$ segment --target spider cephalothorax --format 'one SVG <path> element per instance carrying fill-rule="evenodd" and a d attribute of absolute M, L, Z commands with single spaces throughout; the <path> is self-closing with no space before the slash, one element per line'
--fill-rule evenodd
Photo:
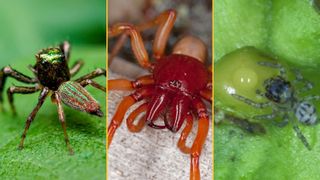
<path fill-rule="evenodd" d="M 132 112 L 127 119 L 127 125 L 129 130 L 133 132 L 139 132 L 144 127 L 145 123 L 154 128 L 159 129 L 167 128 L 173 132 L 177 132 L 185 121 L 186 125 L 179 140 L 178 145 L 181 151 L 191 155 L 191 172 L 190 179 L 196 180 L 200 179 L 199 164 L 199 158 L 209 127 L 209 118 L 203 99 L 211 102 L 211 71 L 206 68 L 203 63 L 206 58 L 206 47 L 200 39 L 192 36 L 186 36 L 176 43 L 171 54 L 167 55 L 164 54 L 165 47 L 176 16 L 175 10 L 167 10 L 151 21 L 139 26 L 135 26 L 131 24 L 121 23 L 112 26 L 108 31 L 108 36 L 112 37 L 120 34 L 129 35 L 131 39 L 131 45 L 135 56 L 141 66 L 149 70 L 151 74 L 139 78 L 135 81 L 131 81 L 123 79 L 109 80 L 108 85 L 109 90 L 136 90 L 130 95 L 125 97 L 119 105 L 117 110 L 108 127 L 108 145 L 110 145 L 114 134 L 116 130 L 120 125 L 128 108 L 139 101 L 146 101 Z M 153 55 L 155 62 L 151 63 L 139 32 L 154 26 L 159 26 L 153 44 Z M 198 118 L 198 133 L 191 147 L 187 147 L 185 142 L 191 130 L 194 116 Z M 136 125 L 133 122 L 140 114 L 146 112 Z M 161 115 L 163 122 L 161 125 L 155 123 Z"/>
<path fill-rule="evenodd" d="M 69 80 L 80 70 L 83 64 L 79 59 L 70 70 L 68 66 L 69 54 L 70 46 L 68 42 L 64 42 L 59 47 L 43 49 L 36 54 L 36 64 L 30 68 L 36 77 L 32 78 L 25 75 L 15 70 L 9 66 L 2 68 L 0 72 L 0 105 L 3 101 L 2 94 L 7 77 L 11 77 L 19 81 L 29 84 L 34 84 L 34 87 L 11 86 L 7 91 L 9 103 L 14 114 L 16 113 L 15 107 L 13 103 L 13 94 L 17 93 L 24 94 L 29 94 L 41 91 L 37 105 L 33 110 L 27 119 L 25 128 L 19 147 L 21 150 L 23 147 L 24 141 L 27 132 L 38 111 L 44 102 L 47 96 L 52 93 L 51 97 L 54 103 L 56 103 L 58 107 L 59 119 L 62 125 L 64 133 L 66 144 L 71 154 L 74 153 L 69 143 L 69 139 L 67 135 L 64 114 L 62 107 L 62 102 L 70 107 L 80 111 L 99 116 L 103 115 L 99 104 L 89 93 L 84 87 L 90 85 L 105 92 L 106 88 L 90 79 L 103 75 L 106 76 L 106 71 L 99 68 L 92 72 L 79 78 L 74 81 Z"/>
<path fill-rule="evenodd" d="M 313 95 L 302 98 L 297 97 L 300 93 L 311 89 L 312 85 L 309 81 L 305 80 L 299 72 L 295 71 L 296 78 L 293 84 L 302 83 L 304 87 L 296 91 L 294 89 L 290 81 L 286 80 L 286 72 L 284 68 L 281 64 L 277 63 L 269 62 L 260 62 L 257 64 L 268 67 L 280 69 L 280 75 L 266 79 L 264 83 L 265 93 L 263 93 L 259 90 L 257 90 L 258 95 L 265 97 L 269 100 L 268 102 L 260 103 L 255 102 L 247 98 L 237 94 L 232 94 L 233 97 L 250 105 L 257 108 L 261 108 L 272 107 L 272 113 L 270 114 L 254 116 L 253 119 L 274 119 L 281 114 L 283 121 L 278 125 L 281 127 L 285 126 L 291 120 L 293 127 L 297 134 L 297 135 L 308 149 L 311 149 L 309 144 L 299 128 L 294 118 L 290 118 L 290 113 L 293 113 L 298 121 L 301 123 L 309 125 L 313 125 L 317 122 L 317 118 L 316 109 L 314 105 L 309 102 L 315 100 L 320 100 L 320 96 L 316 95 Z"/>
<path fill-rule="evenodd" d="M 292 100 L 294 92 L 290 82 L 285 80 L 284 78 L 280 76 L 276 76 L 266 80 L 264 83 L 266 92 L 265 95 L 268 99 L 277 103 L 285 103 Z"/>

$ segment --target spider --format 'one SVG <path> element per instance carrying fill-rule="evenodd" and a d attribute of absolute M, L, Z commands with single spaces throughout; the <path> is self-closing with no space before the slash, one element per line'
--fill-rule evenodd
<path fill-rule="evenodd" d="M 311 95 L 302 99 L 298 97 L 299 94 L 313 88 L 312 83 L 305 79 L 303 77 L 300 72 L 296 70 L 294 71 L 296 78 L 293 82 L 294 86 L 298 83 L 303 83 L 304 87 L 299 90 L 295 90 L 291 82 L 286 79 L 287 76 L 285 68 L 281 64 L 272 62 L 258 62 L 259 65 L 265 66 L 271 68 L 275 68 L 280 71 L 280 75 L 269 78 L 264 81 L 265 94 L 258 89 L 256 93 L 260 96 L 265 97 L 270 101 L 261 103 L 255 102 L 247 98 L 237 94 L 232 94 L 233 97 L 243 102 L 256 108 L 261 108 L 272 107 L 272 114 L 259 115 L 252 117 L 257 120 L 268 119 L 273 120 L 278 116 L 282 115 L 283 121 L 278 124 L 280 127 L 284 127 L 286 125 L 291 121 L 294 130 L 299 138 L 307 149 L 311 150 L 310 145 L 298 126 L 297 122 L 294 119 L 296 118 L 290 118 L 290 112 L 294 112 L 293 113 L 299 122 L 308 125 L 313 125 L 317 123 L 317 119 L 316 109 L 314 105 L 309 102 L 315 100 L 320 100 L 320 96 L 316 95 Z"/>
<path fill-rule="evenodd" d="M 212 89 L 211 76 L 211 67 L 206 68 L 202 62 L 206 60 L 206 45 L 199 39 L 192 36 L 186 36 L 176 43 L 171 54 L 167 55 L 164 54 L 165 47 L 171 30 L 174 24 L 176 17 L 176 10 L 166 10 L 154 19 L 141 25 L 136 26 L 128 23 L 121 23 L 111 26 L 108 30 L 108 37 L 114 37 L 120 35 L 126 34 L 130 36 L 132 50 L 139 64 L 144 68 L 148 70 L 151 74 L 140 77 L 133 81 L 122 79 L 108 80 L 108 90 L 135 90 L 132 94 L 123 98 L 118 107 L 114 116 L 108 126 L 108 148 L 110 145 L 116 129 L 120 126 L 129 107 L 140 101 L 145 100 L 145 102 L 137 108 L 128 116 L 127 121 L 128 129 L 132 132 L 137 132 L 141 131 L 145 124 L 156 129 L 162 129 L 166 128 L 175 133 L 180 129 L 186 120 L 186 125 L 183 130 L 180 138 L 178 142 L 178 146 L 182 152 L 191 155 L 191 161 L 190 178 L 195 180 L 200 179 L 199 160 L 200 154 L 208 132 L 209 126 L 209 118 L 206 106 L 201 98 L 211 102 L 211 93 Z M 157 26 L 158 26 L 153 44 L 153 57 L 156 61 L 151 63 L 139 32 Z M 198 118 L 198 132 L 192 146 L 188 148 L 185 143 L 188 136 L 192 128 L 194 116 Z M 134 124 L 135 119 L 143 112 L 147 112 L 139 120 L 137 124 Z M 155 124 L 159 116 L 163 117 L 163 125 Z"/>
<path fill-rule="evenodd" d="M 89 93 L 84 87 L 90 85 L 105 92 L 106 88 L 93 81 L 92 79 L 99 76 L 106 76 L 106 72 L 104 69 L 98 68 L 96 70 L 73 81 L 69 80 L 81 69 L 84 63 L 80 59 L 69 69 L 68 64 L 70 49 L 70 44 L 66 41 L 59 45 L 59 47 L 42 49 L 35 55 L 36 59 L 36 64 L 33 66 L 29 66 L 30 70 L 34 73 L 35 77 L 33 78 L 27 76 L 17 71 L 9 66 L 2 68 L 0 72 L 0 104 L 3 103 L 2 93 L 4 88 L 5 82 L 8 77 L 11 77 L 21 82 L 34 85 L 33 87 L 11 86 L 7 91 L 8 98 L 11 109 L 14 115 L 16 114 L 13 95 L 17 93 L 20 94 L 29 94 L 41 91 L 39 96 L 37 105 L 30 114 L 27 119 L 24 131 L 19 145 L 19 149 L 23 149 L 25 139 L 28 130 L 38 111 L 43 104 L 47 96 L 51 95 L 52 102 L 56 103 L 58 108 L 59 119 L 63 129 L 65 142 L 70 154 L 73 154 L 73 150 L 69 142 L 69 139 L 66 130 L 66 126 L 64 112 L 62 106 L 62 102 L 67 105 L 76 110 L 85 112 L 94 115 L 102 117 L 103 113 L 100 109 L 100 105 Z"/>

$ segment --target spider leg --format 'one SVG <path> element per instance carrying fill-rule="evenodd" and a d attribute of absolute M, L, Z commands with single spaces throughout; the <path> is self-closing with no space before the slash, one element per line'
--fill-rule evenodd
<path fill-rule="evenodd" d="M 108 147 L 110 146 L 112 139 L 116 130 L 121 124 L 123 120 L 125 114 L 129 107 L 133 105 L 135 103 L 142 100 L 144 97 L 148 96 L 152 93 L 153 89 L 154 88 L 141 88 L 143 89 L 138 89 L 137 91 L 130 95 L 123 98 L 118 107 L 115 114 L 112 119 L 108 127 L 108 136 L 107 134 L 108 140 Z"/>
<path fill-rule="evenodd" d="M 147 69 L 151 69 L 152 66 L 149 60 L 149 57 L 144 45 L 143 42 L 140 32 L 138 31 L 134 25 L 128 24 L 120 23 L 115 25 L 114 25 L 108 29 L 108 36 L 111 37 L 115 36 L 119 34 L 125 33 L 130 35 L 131 41 L 131 47 L 134 54 L 138 62 L 142 67 Z"/>
<path fill-rule="evenodd" d="M 298 137 L 302 142 L 307 149 L 310 150 L 311 150 L 311 148 L 306 138 L 301 131 L 297 124 L 292 120 L 293 128 L 296 133 Z"/>
<path fill-rule="evenodd" d="M 283 121 L 279 123 L 276 123 L 277 126 L 281 128 L 286 127 L 284 126 L 288 125 L 289 121 L 289 117 L 286 113 L 283 117 Z"/>
<path fill-rule="evenodd" d="M 303 98 L 302 102 L 303 101 L 313 101 L 311 100 L 319 101 L 320 100 L 320 96 L 318 95 L 313 95 Z"/>
<path fill-rule="evenodd" d="M 238 100 L 243 102 L 247 104 L 256 108 L 263 108 L 271 106 L 273 104 L 270 102 L 258 103 L 251 100 L 247 98 L 240 95 L 235 94 L 231 94 L 232 96 Z"/>
<path fill-rule="evenodd" d="M 97 68 L 97 69 L 90 73 L 80 77 L 81 78 L 76 79 L 75 81 L 79 83 L 83 81 L 84 80 L 91 79 L 101 76 L 106 76 L 106 70 L 101 68 Z"/>
<path fill-rule="evenodd" d="M 34 84 L 38 81 L 36 79 L 32 78 L 29 77 L 17 71 L 9 66 L 6 66 L 0 70 L 0 104 L 2 103 L 3 99 L 2 94 L 6 80 L 7 77 L 11 77 L 21 82 L 27 83 L 30 84 Z"/>
<path fill-rule="evenodd" d="M 154 81 L 152 75 L 145 75 L 140 77 L 136 80 L 135 81 L 131 81 L 124 79 L 122 79 L 108 80 L 108 90 L 132 90 L 143 87 L 144 86 L 154 84 Z"/>
<path fill-rule="evenodd" d="M 106 92 L 106 88 L 105 87 L 90 79 L 87 79 L 80 82 L 80 84 L 81 86 L 86 87 L 88 85 L 90 85 L 104 92 Z"/>
<path fill-rule="evenodd" d="M 108 65 L 109 67 L 112 62 L 114 58 L 119 52 L 123 46 L 126 41 L 128 37 L 128 35 L 126 34 L 122 34 L 118 39 L 116 43 L 112 49 L 110 54 L 108 56 Z"/>
<path fill-rule="evenodd" d="M 172 10 L 167 10 L 162 13 L 151 21 L 141 24 L 137 26 L 137 29 L 141 31 L 152 28 L 155 26 L 159 26 L 156 32 L 155 37 L 153 44 L 153 56 L 156 60 L 162 57 L 164 53 L 165 49 L 169 36 L 170 33 L 173 27 L 174 23 L 176 19 L 176 11 Z"/>
<path fill-rule="evenodd" d="M 301 93 L 312 89 L 313 87 L 313 83 L 305 79 L 304 78 L 299 70 L 295 69 L 293 69 L 293 71 L 295 75 L 295 81 L 294 79 L 293 83 L 297 83 L 300 82 L 304 84 L 304 87 L 301 89 L 297 90 L 297 93 Z"/>
<path fill-rule="evenodd" d="M 197 98 L 193 100 L 193 107 L 197 110 L 198 122 L 198 131 L 195 139 L 191 149 L 191 156 L 190 179 L 193 180 L 200 180 L 199 160 L 202 148 L 207 136 L 209 128 L 209 120 L 205 105 L 199 98 Z"/>
<path fill-rule="evenodd" d="M 65 142 L 70 154 L 73 155 L 74 153 L 74 152 L 70 144 L 66 129 L 65 117 L 62 105 L 61 98 L 58 93 L 55 93 L 55 98 L 57 103 L 59 118 L 61 124 L 63 129 Z"/>
<path fill-rule="evenodd" d="M 128 117 L 126 122 L 127 124 L 128 129 L 132 132 L 140 132 L 144 126 L 146 121 L 146 115 L 143 115 L 139 120 L 136 126 L 134 123 L 134 121 L 138 115 L 147 110 L 147 103 L 145 103 L 141 105 L 131 113 Z"/>
<path fill-rule="evenodd" d="M 272 114 L 268 114 L 258 115 L 254 116 L 253 119 L 260 120 L 271 120 L 275 118 L 276 116 L 275 112 L 270 113 Z"/>
<path fill-rule="evenodd" d="M 70 58 L 70 49 L 71 47 L 69 42 L 67 41 L 65 41 L 59 45 L 60 49 L 63 50 L 65 57 L 66 61 L 68 62 Z"/>
<path fill-rule="evenodd" d="M 38 97 L 38 102 L 36 106 L 30 114 L 27 119 L 24 131 L 22 135 L 21 140 L 19 145 L 19 149 L 23 149 L 24 141 L 26 137 L 27 132 L 31 124 L 39 110 L 43 104 L 46 98 L 49 93 L 49 90 L 46 86 L 41 92 L 39 98 Z"/>
<path fill-rule="evenodd" d="M 187 117 L 186 118 L 186 124 L 182 132 L 181 131 L 181 135 L 177 144 L 177 145 L 181 152 L 188 154 L 192 153 L 191 152 L 191 147 L 187 147 L 186 144 L 185 144 L 188 137 L 192 129 L 193 123 L 193 116 L 189 113 Z"/>
<path fill-rule="evenodd" d="M 80 70 L 83 66 L 84 64 L 85 63 L 81 60 L 77 60 L 70 69 L 70 73 L 71 77 L 75 76 Z"/>
<path fill-rule="evenodd" d="M 40 88 L 38 86 L 34 87 L 30 87 L 14 86 L 10 86 L 12 87 L 8 88 L 7 93 L 10 106 L 12 111 L 15 116 L 16 114 L 16 110 L 14 104 L 14 99 L 13 95 L 16 93 L 23 94 L 29 94 L 34 93 L 40 90 Z"/>
<path fill-rule="evenodd" d="M 204 98 L 206 100 L 210 102 L 212 102 L 212 90 L 205 89 L 200 91 L 200 96 Z"/>
<path fill-rule="evenodd" d="M 258 64 L 264 66 L 272 68 L 275 68 L 279 70 L 280 71 L 280 75 L 283 77 L 286 77 L 286 71 L 284 67 L 279 63 L 265 62 L 258 62 Z"/>

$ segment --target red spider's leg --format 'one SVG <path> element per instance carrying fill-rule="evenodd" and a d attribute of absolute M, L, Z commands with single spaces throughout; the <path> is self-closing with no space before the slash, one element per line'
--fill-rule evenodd
<path fill-rule="evenodd" d="M 207 100 L 207 101 L 212 102 L 212 90 L 206 89 L 202 90 L 200 92 L 201 97 L 202 97 Z"/>
<path fill-rule="evenodd" d="M 122 34 L 118 39 L 116 43 L 112 49 L 110 55 L 108 57 L 108 64 L 110 67 L 110 63 L 111 65 L 113 59 L 119 52 L 123 46 L 127 39 L 128 35 L 126 34 Z"/>
<path fill-rule="evenodd" d="M 135 81 L 131 81 L 124 79 L 122 79 L 108 80 L 108 90 L 132 90 L 143 87 L 144 86 L 154 84 L 154 81 L 152 75 L 145 75 L 140 77 L 136 80 Z"/>
<path fill-rule="evenodd" d="M 152 28 L 155 26 L 158 26 L 153 44 L 153 48 L 154 58 L 157 59 L 161 58 L 163 56 L 165 49 L 169 36 L 170 33 L 173 27 L 174 23 L 176 19 L 176 11 L 171 9 L 165 11 L 151 21 L 136 26 L 139 31 L 141 31 Z"/>
<path fill-rule="evenodd" d="M 138 115 L 145 111 L 146 111 L 147 107 L 147 103 L 145 103 L 141 105 L 131 113 L 128 117 L 126 122 L 127 124 L 128 129 L 132 132 L 140 132 L 144 126 L 145 125 L 146 117 L 145 115 L 139 119 L 139 120 L 136 126 L 134 123 L 134 121 Z"/>
<path fill-rule="evenodd" d="M 190 178 L 192 180 L 200 180 L 199 160 L 200 155 L 201 153 L 202 147 L 206 139 L 208 133 L 209 127 L 209 119 L 206 110 L 205 104 L 198 98 L 193 101 L 193 105 L 196 110 L 197 110 L 198 118 L 198 131 L 195 139 L 191 149 L 191 159 Z"/>
<path fill-rule="evenodd" d="M 140 32 L 138 32 L 138 31 L 134 25 L 130 24 L 123 23 L 119 23 L 112 26 L 108 29 L 108 35 L 109 37 L 113 37 L 124 33 L 129 35 L 131 39 L 131 46 L 134 54 L 137 59 L 138 63 L 143 67 L 147 69 L 151 69 L 153 67 L 152 66 L 149 60 L 149 57 L 145 48 L 143 42 Z"/>
<path fill-rule="evenodd" d="M 124 98 L 119 105 L 114 116 L 111 121 L 108 127 L 108 147 L 110 146 L 113 136 L 116 130 L 121 124 L 125 114 L 129 107 L 133 105 L 134 103 L 139 101 L 143 99 L 145 97 L 151 94 L 153 89 L 151 88 L 144 88 L 138 90 L 132 94 Z"/>
<path fill-rule="evenodd" d="M 184 153 L 189 154 L 191 153 L 191 148 L 186 146 L 185 141 L 186 143 L 186 140 L 192 129 L 193 123 L 193 116 L 190 114 L 189 113 L 186 119 L 186 125 L 182 132 L 177 145 L 180 150 Z"/>

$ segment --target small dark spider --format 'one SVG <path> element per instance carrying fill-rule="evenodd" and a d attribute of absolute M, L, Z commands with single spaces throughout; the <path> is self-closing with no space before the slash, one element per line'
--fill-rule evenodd
<path fill-rule="evenodd" d="M 294 71 L 296 76 L 296 80 L 292 83 L 297 84 L 299 82 L 304 84 L 303 88 L 295 91 L 294 87 L 291 84 L 291 82 L 286 79 L 286 71 L 282 65 L 278 63 L 264 62 L 260 62 L 257 64 L 264 66 L 272 68 L 276 68 L 280 70 L 280 75 L 265 80 L 264 85 L 265 89 L 265 93 L 260 92 L 262 91 L 257 90 L 257 94 L 261 96 L 265 97 L 269 100 L 268 102 L 260 103 L 255 102 L 249 99 L 237 94 L 232 94 L 232 96 L 239 100 L 244 102 L 247 104 L 257 108 L 261 108 L 272 107 L 272 113 L 263 115 L 254 116 L 253 118 L 258 120 L 265 119 L 273 119 L 278 116 L 282 114 L 283 120 L 278 126 L 282 127 L 288 124 L 289 120 L 292 122 L 293 128 L 297 134 L 298 138 L 303 142 L 307 149 L 312 150 L 308 142 L 302 133 L 296 122 L 294 118 L 290 118 L 290 112 L 294 112 L 295 116 L 299 122 L 308 125 L 313 125 L 317 123 L 316 107 L 308 101 L 315 100 L 320 100 L 320 96 L 316 95 L 312 95 L 301 99 L 297 98 L 299 93 L 312 89 L 313 87 L 312 83 L 304 79 L 298 71 Z"/>
<path fill-rule="evenodd" d="M 43 49 L 35 55 L 37 60 L 35 66 L 29 66 L 29 67 L 36 77 L 34 78 L 29 77 L 15 70 L 8 65 L 0 70 L 0 105 L 2 104 L 3 100 L 2 94 L 7 77 L 11 77 L 19 81 L 30 84 L 36 85 L 32 87 L 12 86 L 7 90 L 8 98 L 13 114 L 16 114 L 14 103 L 13 94 L 17 93 L 22 94 L 29 94 L 41 91 L 37 104 L 27 119 L 25 129 L 23 133 L 19 147 L 19 149 L 22 149 L 27 132 L 38 111 L 44 102 L 47 96 L 52 93 L 51 97 L 53 102 L 57 104 L 59 117 L 64 133 L 65 141 L 71 155 L 73 154 L 73 150 L 69 143 L 69 139 L 67 134 L 64 114 L 62 106 L 62 102 L 74 109 L 98 116 L 103 116 L 99 103 L 90 95 L 88 91 L 83 88 L 88 85 L 90 85 L 105 92 L 107 89 L 90 79 L 100 76 L 106 76 L 106 70 L 99 68 L 92 72 L 73 81 L 69 79 L 78 72 L 84 63 L 80 60 L 76 61 L 76 62 L 69 71 L 68 65 L 70 46 L 69 42 L 64 42 L 59 47 Z"/>

